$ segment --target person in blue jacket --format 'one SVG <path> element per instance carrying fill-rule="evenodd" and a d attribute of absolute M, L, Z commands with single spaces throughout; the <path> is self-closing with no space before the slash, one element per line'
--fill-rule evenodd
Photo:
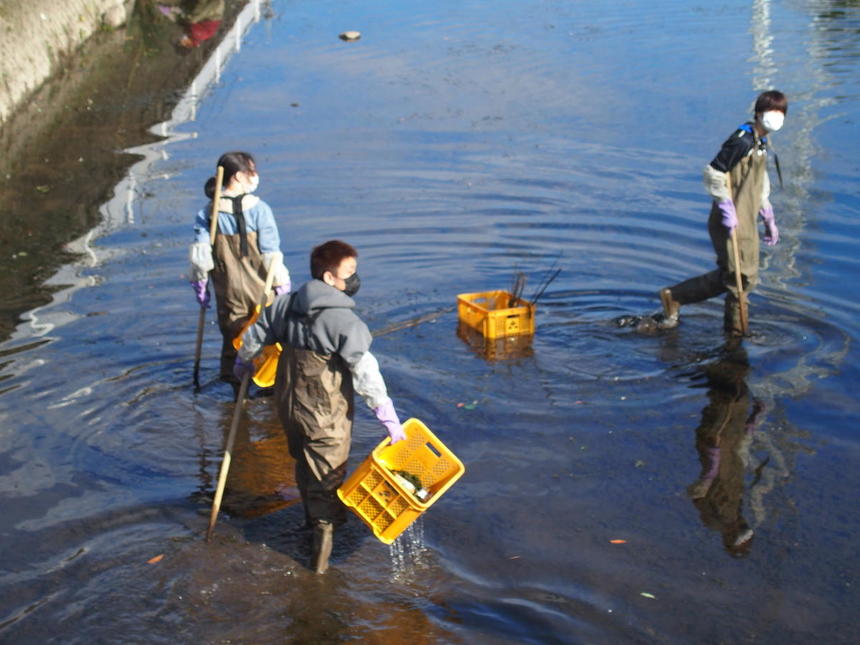
<path fill-rule="evenodd" d="M 282 260 L 279 232 L 271 209 L 266 203 L 254 194 L 259 185 L 259 175 L 252 155 L 245 152 L 227 152 L 217 162 L 224 169 L 223 188 L 219 202 L 217 228 L 214 244 L 210 243 L 210 225 L 216 178 L 210 178 L 205 184 L 205 193 L 210 200 L 209 204 L 198 212 L 194 226 L 195 239 L 190 248 L 191 282 L 198 304 L 208 308 L 210 301 L 208 286 L 210 275 L 214 288 L 219 326 L 223 339 L 220 366 L 220 379 L 236 384 L 233 368 L 236 353 L 232 343 L 259 304 L 270 262 L 275 261 L 273 284 L 275 295 L 290 292 L 290 275 Z"/>

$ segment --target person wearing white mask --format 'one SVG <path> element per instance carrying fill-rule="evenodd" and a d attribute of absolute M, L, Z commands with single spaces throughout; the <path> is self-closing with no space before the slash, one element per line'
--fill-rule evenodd
<path fill-rule="evenodd" d="M 221 379 L 238 386 L 232 370 L 236 355 L 233 342 L 254 311 L 264 287 L 269 264 L 274 258 L 274 295 L 290 292 L 290 275 L 282 261 L 279 232 L 271 209 L 263 200 L 252 194 L 259 186 L 259 175 L 252 155 L 245 152 L 229 152 L 221 155 L 217 165 L 224 169 L 223 187 L 218 206 L 217 230 L 214 244 L 210 242 L 211 203 L 214 198 L 216 180 L 213 176 L 206 182 L 204 190 L 210 203 L 197 213 L 194 228 L 195 239 L 190 248 L 190 280 L 200 307 L 209 307 L 210 299 L 208 288 L 210 272 L 214 288 L 219 325 L 223 338 L 220 368 Z"/>
<path fill-rule="evenodd" d="M 769 134 L 781 129 L 789 104 L 783 93 L 771 89 L 759 95 L 754 106 L 754 120 L 742 124 L 723 144 L 719 152 L 704 170 L 704 183 L 713 200 L 708 223 L 709 234 L 717 257 L 717 269 L 659 291 L 664 313 L 656 317 L 658 328 L 673 328 L 678 324 L 681 305 L 699 302 L 725 293 L 724 328 L 731 337 L 742 335 L 732 247 L 732 232 L 736 231 L 744 295 L 748 294 L 758 282 L 759 240 L 757 217 L 764 223 L 764 240 L 767 245 L 775 245 L 780 237 L 769 198 L 770 184 L 766 168 Z"/>

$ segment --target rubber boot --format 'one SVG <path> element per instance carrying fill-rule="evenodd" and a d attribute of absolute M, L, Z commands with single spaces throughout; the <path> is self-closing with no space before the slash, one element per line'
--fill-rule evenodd
<path fill-rule="evenodd" d="M 670 288 L 664 288 L 659 291 L 659 295 L 663 308 L 663 315 L 658 321 L 658 326 L 662 329 L 670 329 L 676 327 L 679 321 L 680 304 L 673 296 Z"/>
<path fill-rule="evenodd" d="M 314 527 L 312 550 L 312 558 L 311 565 L 316 574 L 323 574 L 327 571 L 333 544 L 333 523 L 326 521 L 318 521 Z"/>

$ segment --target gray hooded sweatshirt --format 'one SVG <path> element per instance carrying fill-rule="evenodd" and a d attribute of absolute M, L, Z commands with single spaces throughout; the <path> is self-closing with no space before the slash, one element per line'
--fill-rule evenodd
<path fill-rule="evenodd" d="M 320 280 L 315 279 L 306 283 L 295 292 L 278 296 L 269 307 L 265 308 L 255 324 L 246 331 L 242 338 L 242 346 L 238 354 L 241 360 L 248 362 L 266 346 L 281 343 L 286 352 L 291 347 L 308 350 L 324 355 L 339 354 L 349 366 L 355 391 L 361 396 L 373 410 L 388 400 L 387 390 L 376 359 L 369 351 L 372 337 L 368 327 L 354 312 L 355 302 L 350 296 Z"/>

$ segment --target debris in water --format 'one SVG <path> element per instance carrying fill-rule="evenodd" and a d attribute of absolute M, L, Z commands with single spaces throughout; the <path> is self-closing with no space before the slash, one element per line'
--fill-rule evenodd
<path fill-rule="evenodd" d="M 162 560 L 164 558 L 164 554 L 160 554 L 152 558 L 147 561 L 148 564 L 156 564 Z"/>
<path fill-rule="evenodd" d="M 358 31 L 345 31 L 340 34 L 339 37 L 341 40 L 348 41 L 353 41 L 357 40 L 361 38 L 361 33 Z"/>
<path fill-rule="evenodd" d="M 628 542 L 624 539 L 613 539 L 609 541 L 612 544 L 625 544 Z"/>
<path fill-rule="evenodd" d="M 478 403 L 478 400 L 474 400 L 470 403 L 465 403 L 461 402 L 457 403 L 457 408 L 462 408 L 468 410 L 472 410 L 476 408 Z"/>
<path fill-rule="evenodd" d="M 613 321 L 617 327 L 621 328 L 630 327 L 635 327 L 642 320 L 643 316 L 631 315 L 623 315 L 616 317 Z"/>
<path fill-rule="evenodd" d="M 646 598 L 652 599 L 656 599 L 656 598 L 653 594 L 646 592 L 640 592 L 640 595 Z"/>

